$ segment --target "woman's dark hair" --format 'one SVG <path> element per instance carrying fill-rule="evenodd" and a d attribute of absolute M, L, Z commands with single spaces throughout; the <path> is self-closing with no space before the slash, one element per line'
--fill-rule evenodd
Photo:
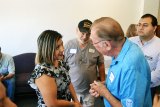
<path fill-rule="evenodd" d="M 151 18 L 152 22 L 151 23 L 153 27 L 158 25 L 158 22 L 156 17 L 151 14 L 145 14 L 140 18 L 149 18 L 147 17 Z"/>
<path fill-rule="evenodd" d="M 48 64 L 49 64 L 53 63 L 54 59 L 54 54 L 56 46 L 57 41 L 62 38 L 62 35 L 56 31 L 52 30 L 45 30 L 47 31 L 43 31 L 40 35 L 37 40 L 38 50 L 37 56 L 36 57 L 36 61 L 34 62 L 40 63 L 44 63 L 44 62 Z"/>

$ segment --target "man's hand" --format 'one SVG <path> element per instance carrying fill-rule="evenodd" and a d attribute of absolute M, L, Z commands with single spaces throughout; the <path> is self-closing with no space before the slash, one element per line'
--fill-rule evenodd
<path fill-rule="evenodd" d="M 3 81 L 4 80 L 4 76 L 2 75 L 0 75 L 0 81 Z"/>
<path fill-rule="evenodd" d="M 95 97 L 99 97 L 100 96 L 98 92 L 97 92 L 93 89 L 91 88 L 89 91 L 91 95 Z"/>
<path fill-rule="evenodd" d="M 94 81 L 95 82 L 89 85 L 91 86 L 90 93 L 91 95 L 96 97 L 100 96 L 104 96 L 106 89 L 108 91 L 104 84 L 105 83 Z"/>

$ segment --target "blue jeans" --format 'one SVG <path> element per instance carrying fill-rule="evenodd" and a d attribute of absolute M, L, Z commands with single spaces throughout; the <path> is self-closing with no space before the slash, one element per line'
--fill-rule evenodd
<path fill-rule="evenodd" d="M 9 79 L 3 81 L 3 83 L 6 88 L 7 96 L 13 101 L 14 101 L 14 97 L 15 87 L 15 75 L 13 78 Z"/>

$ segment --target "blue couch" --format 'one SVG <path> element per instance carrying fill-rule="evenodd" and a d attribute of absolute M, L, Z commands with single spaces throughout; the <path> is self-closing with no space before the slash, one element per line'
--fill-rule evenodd
<path fill-rule="evenodd" d="M 29 86 L 27 82 L 30 76 L 30 75 L 33 71 L 35 64 L 35 55 L 37 54 L 33 53 L 24 53 L 22 54 L 21 54 L 14 56 L 13 57 L 15 65 L 15 98 L 16 100 L 16 96 L 23 96 L 32 95 L 36 95 L 34 90 Z"/>

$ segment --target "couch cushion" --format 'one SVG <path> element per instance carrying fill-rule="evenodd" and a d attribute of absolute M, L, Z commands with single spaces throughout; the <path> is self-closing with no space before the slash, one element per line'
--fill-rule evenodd
<path fill-rule="evenodd" d="M 16 77 L 15 83 L 16 87 L 15 88 L 15 93 L 16 95 L 21 94 L 32 94 L 36 92 L 29 86 L 27 82 L 30 76 L 30 75 L 33 71 L 35 65 L 34 61 L 35 63 L 34 59 L 35 61 L 35 55 L 37 54 L 33 53 L 26 53 L 18 55 L 17 55 L 13 57 L 15 65 L 15 79 Z"/>

